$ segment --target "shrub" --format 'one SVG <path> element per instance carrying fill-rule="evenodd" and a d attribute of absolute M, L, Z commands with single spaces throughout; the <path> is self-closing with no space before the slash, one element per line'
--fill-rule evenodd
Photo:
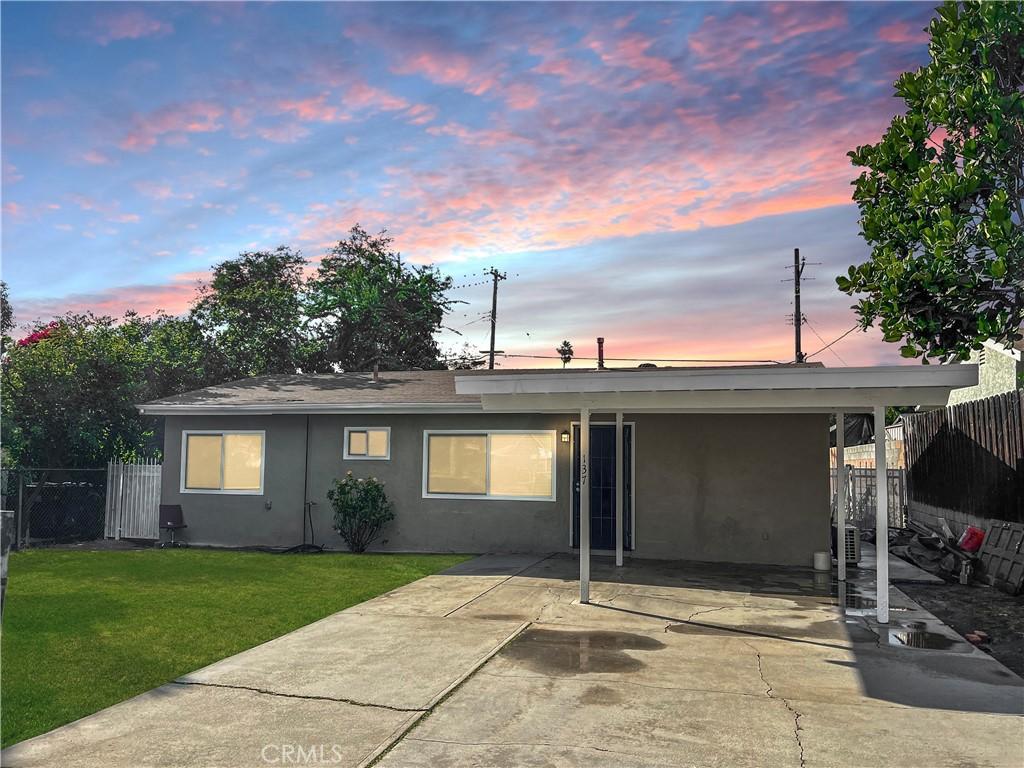
<path fill-rule="evenodd" d="M 343 479 L 335 480 L 334 485 L 326 494 L 334 510 L 334 528 L 346 543 L 352 552 L 361 553 L 379 536 L 385 525 L 394 519 L 394 507 L 384 491 L 384 483 L 374 478 L 354 478 L 350 470 Z"/>

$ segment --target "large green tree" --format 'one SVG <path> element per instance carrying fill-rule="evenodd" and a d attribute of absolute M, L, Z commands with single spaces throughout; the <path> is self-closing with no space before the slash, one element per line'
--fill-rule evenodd
<path fill-rule="evenodd" d="M 0 280 L 0 355 L 5 351 L 10 342 L 10 333 L 14 327 L 14 314 L 9 299 L 9 293 L 7 283 Z"/>
<path fill-rule="evenodd" d="M 46 324 L 38 324 L 29 335 L 9 347 L 2 367 L 2 441 L 5 455 L 14 466 L 59 468 L 104 466 L 109 459 L 158 455 L 161 445 L 158 421 L 140 416 L 135 406 L 140 402 L 201 387 L 220 377 L 216 354 L 207 345 L 194 322 L 162 315 L 144 318 L 130 312 L 122 319 L 70 314 Z"/>
<path fill-rule="evenodd" d="M 303 302 L 306 263 L 300 253 L 283 246 L 273 251 L 245 252 L 214 267 L 211 280 L 200 288 L 200 293 L 192 309 L 191 316 L 222 355 L 226 378 L 241 378 L 263 374 L 292 373 L 303 368 L 309 353 L 307 338 L 303 330 L 304 321 Z"/>
<path fill-rule="evenodd" d="M 905 115 L 895 117 L 879 143 L 859 147 L 850 153 L 854 165 L 864 169 L 855 183 L 854 199 L 860 208 L 862 235 L 871 247 L 871 258 L 837 279 L 840 290 L 862 296 L 855 308 L 865 328 L 878 321 L 886 341 L 900 342 L 903 356 L 961 360 L 988 338 L 1010 343 L 1020 338 L 1024 314 L 1024 56 L 1024 2 L 946 2 L 930 24 L 929 64 L 900 76 L 894 87 L 907 106 Z"/>
<path fill-rule="evenodd" d="M 445 313 L 452 306 L 445 293 L 451 286 L 451 278 L 442 276 L 434 267 L 403 264 L 400 254 L 393 249 L 393 239 L 384 232 L 372 236 L 356 224 L 348 235 L 324 256 L 315 275 L 308 283 L 307 310 L 311 328 L 322 345 L 325 367 L 347 370 L 368 370 L 376 364 L 386 371 L 415 368 L 436 369 L 444 367 L 434 335 L 441 329 Z"/>

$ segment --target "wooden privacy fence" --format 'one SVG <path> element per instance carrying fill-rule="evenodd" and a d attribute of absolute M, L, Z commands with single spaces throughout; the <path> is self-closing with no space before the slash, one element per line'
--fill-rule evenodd
<path fill-rule="evenodd" d="M 928 412 L 904 416 L 910 500 L 985 518 L 1024 523 L 1024 389 Z"/>
<path fill-rule="evenodd" d="M 876 517 L 876 476 L 874 468 L 847 467 L 848 482 L 846 520 L 861 529 L 874 529 Z M 907 492 L 906 471 L 902 469 L 887 469 L 888 481 L 888 526 L 895 528 L 905 528 L 907 521 Z M 837 504 L 837 469 L 831 468 L 830 474 L 833 514 Z"/>
<path fill-rule="evenodd" d="M 106 538 L 159 539 L 159 508 L 161 493 L 161 465 L 154 460 L 146 460 L 140 463 L 125 463 L 113 461 L 108 463 L 105 523 L 105 534 Z"/>

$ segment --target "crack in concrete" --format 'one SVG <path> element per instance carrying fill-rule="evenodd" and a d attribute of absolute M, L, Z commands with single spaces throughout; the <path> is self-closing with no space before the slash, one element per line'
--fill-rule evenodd
<path fill-rule="evenodd" d="M 556 553 L 552 553 L 540 559 L 528 564 L 483 591 L 461 605 L 445 613 L 443 617 L 446 618 L 476 601 L 498 587 L 505 584 L 513 578 L 542 563 L 554 557 Z"/>
<path fill-rule="evenodd" d="M 686 621 L 689 622 L 693 620 L 695 616 L 714 612 L 722 610 L 730 606 L 720 606 L 718 607 L 712 608 L 704 610 L 699 610 L 692 613 L 688 616 Z"/>
<path fill-rule="evenodd" d="M 328 701 L 343 703 L 355 706 L 388 710 L 398 712 L 408 712 L 412 713 L 429 711 L 425 708 L 408 708 L 361 701 L 346 698 L 316 695 L 295 694 L 275 691 L 251 686 L 194 681 L 175 680 L 171 682 L 176 685 L 219 688 L 237 690 L 242 690 L 265 695 L 287 698 Z"/>
<path fill-rule="evenodd" d="M 775 694 L 773 688 L 766 678 L 764 674 L 761 654 L 757 648 L 749 643 L 744 643 L 753 650 L 756 656 L 758 674 L 762 682 L 765 686 L 765 695 L 769 698 L 780 701 L 793 716 L 793 720 L 794 726 L 793 733 L 799 752 L 799 762 L 800 768 L 805 768 L 805 755 L 804 748 L 800 733 L 802 729 L 800 723 L 803 714 L 794 708 L 787 698 Z"/>
<path fill-rule="evenodd" d="M 396 735 L 373 756 L 360 762 L 360 768 L 371 768 L 379 763 L 399 744 L 407 738 L 416 738 L 409 735 L 426 719 L 430 717 L 440 706 L 450 698 L 471 679 L 477 675 L 490 661 L 508 645 L 531 626 L 533 622 L 525 622 L 493 649 L 481 660 L 460 680 L 435 701 L 426 710 L 418 710 L 420 716 L 416 718 Z"/>

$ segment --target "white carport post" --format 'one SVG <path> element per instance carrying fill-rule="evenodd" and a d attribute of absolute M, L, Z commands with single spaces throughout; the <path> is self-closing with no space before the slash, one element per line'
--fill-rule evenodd
<path fill-rule="evenodd" d="M 836 479 L 836 539 L 837 569 L 838 581 L 846 581 L 846 549 L 845 534 L 847 489 L 846 482 L 845 451 L 845 412 L 841 410 L 836 412 L 836 466 L 837 470 Z"/>
<path fill-rule="evenodd" d="M 580 503 L 579 526 L 580 588 L 580 603 L 589 603 L 590 573 L 590 527 L 589 456 L 590 430 L 590 409 L 584 406 L 580 411 L 580 452 L 579 497 Z"/>
<path fill-rule="evenodd" d="M 615 501 L 616 531 L 616 547 L 615 562 L 617 567 L 621 567 L 623 563 L 624 537 L 624 459 L 623 452 L 624 440 L 623 413 L 619 410 L 616 414 L 616 442 L 615 455 L 616 459 L 615 476 L 616 497 Z"/>
<path fill-rule="evenodd" d="M 876 483 L 876 600 L 877 621 L 881 624 L 887 624 L 889 620 L 888 546 L 888 484 L 886 454 L 885 406 L 874 406 L 874 416 Z"/>

